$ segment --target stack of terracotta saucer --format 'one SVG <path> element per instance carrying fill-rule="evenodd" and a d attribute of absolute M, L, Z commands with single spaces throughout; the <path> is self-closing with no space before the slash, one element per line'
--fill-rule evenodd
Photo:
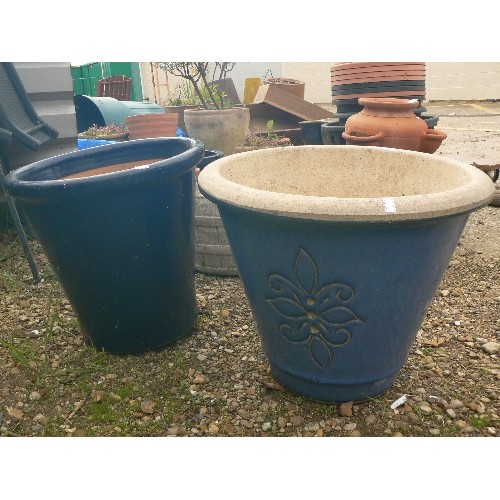
<path fill-rule="evenodd" d="M 421 105 L 425 98 L 425 81 L 426 71 L 424 62 L 342 62 L 331 65 L 331 76 L 332 103 L 336 108 L 334 115 L 335 121 L 321 125 L 324 144 L 345 144 L 342 134 L 345 127 L 345 123 L 350 116 L 361 111 L 363 107 L 358 102 L 358 98 L 369 97 L 389 97 L 405 99 L 415 99 L 419 101 L 419 105 L 413 110 L 415 114 L 426 121 L 428 128 L 434 128 L 438 120 L 437 116 L 422 115 L 427 109 Z"/>
<path fill-rule="evenodd" d="M 418 99 L 421 103 L 425 98 L 425 62 L 344 62 L 334 64 L 331 68 L 331 77 L 333 104 L 337 106 L 337 111 L 345 113 L 359 112 L 361 108 L 358 103 L 358 97 L 399 97 L 409 99 Z"/>

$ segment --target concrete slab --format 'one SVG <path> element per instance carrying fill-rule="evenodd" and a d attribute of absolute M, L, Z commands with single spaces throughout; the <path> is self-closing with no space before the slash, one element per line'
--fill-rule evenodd
<path fill-rule="evenodd" d="M 435 154 L 446 155 L 474 165 L 484 170 L 500 168 L 500 102 L 433 102 L 423 103 L 427 109 L 426 114 L 440 116 L 436 128 L 449 135 Z"/>

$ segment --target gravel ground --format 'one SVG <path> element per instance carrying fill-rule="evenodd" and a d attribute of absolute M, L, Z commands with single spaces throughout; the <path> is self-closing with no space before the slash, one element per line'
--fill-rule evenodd
<path fill-rule="evenodd" d="M 495 441 L 487 438 L 500 436 L 500 207 L 488 206 L 472 214 L 438 291 L 431 304 L 408 359 L 393 386 L 381 396 L 362 403 L 327 404 L 308 400 L 284 390 L 271 375 L 240 280 L 196 273 L 199 320 L 192 334 L 168 348 L 137 355 L 109 355 L 84 344 L 76 317 L 36 240 L 30 242 L 44 281 L 35 285 L 14 229 L 1 227 L 7 216 L 0 213 L 0 437 L 62 437 L 57 439 L 2 440 L 0 464 L 3 492 L 12 498 L 29 494 L 57 498 L 97 496 L 115 498 L 157 497 L 167 490 L 184 499 L 210 495 L 220 498 L 252 499 L 266 491 L 292 500 L 323 493 L 333 485 L 338 492 L 358 495 L 389 492 L 413 499 L 423 495 L 490 498 L 498 488 Z M 456 157 L 468 144 L 463 134 L 473 134 L 476 148 L 490 144 L 489 132 L 449 132 L 449 139 L 463 141 L 457 150 L 449 142 L 441 153 Z M 123 440 L 68 440 L 66 436 L 158 437 L 162 439 Z M 390 406 L 402 397 L 407 401 L 394 408 Z M 406 436 L 414 439 L 368 439 Z M 223 440 L 220 436 L 248 438 Z M 314 437 L 336 437 L 334 441 Z M 431 439 L 442 436 L 456 439 Z"/>
<path fill-rule="evenodd" d="M 2 295 L 0 334 L 0 429 L 1 435 L 44 436 L 398 436 L 500 436 L 500 319 L 498 314 L 500 298 L 500 273 L 499 208 L 488 206 L 472 215 L 438 292 L 432 303 L 407 362 L 392 388 L 381 396 L 363 403 L 326 404 L 308 400 L 290 393 L 277 384 L 269 370 L 240 280 L 233 278 L 196 274 L 200 319 L 192 335 L 169 347 L 140 355 L 110 355 L 98 352 L 84 344 L 74 314 L 37 243 L 31 242 L 43 277 L 43 283 L 33 286 L 28 265 L 13 231 L 2 236 L 0 242 L 0 288 Z M 408 401 L 394 409 L 390 405 L 404 394 Z"/>
<path fill-rule="evenodd" d="M 327 404 L 306 399 L 284 390 L 270 372 L 240 280 L 236 278 L 196 274 L 196 286 L 200 315 L 195 331 L 174 345 L 139 355 L 112 355 L 100 352 L 84 344 L 75 315 L 36 241 L 30 241 L 44 281 L 37 285 L 33 284 L 28 264 L 12 228 L 0 230 L 0 367 L 0 436 L 360 436 L 364 437 L 419 436 L 500 437 L 500 228 L 499 207 L 488 206 L 472 214 L 457 249 L 423 323 L 406 364 L 392 387 L 381 396 L 362 403 Z M 394 408 L 390 405 L 403 396 L 407 401 Z"/>

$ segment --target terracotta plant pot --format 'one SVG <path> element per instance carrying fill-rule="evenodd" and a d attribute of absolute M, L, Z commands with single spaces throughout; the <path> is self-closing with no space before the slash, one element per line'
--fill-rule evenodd
<path fill-rule="evenodd" d="M 360 83 L 377 82 L 400 81 L 406 81 L 425 80 L 425 71 L 421 72 L 416 72 L 398 71 L 396 72 L 378 72 L 357 74 L 337 75 L 332 72 L 331 77 L 331 81 L 332 85 L 347 84 Z"/>
<path fill-rule="evenodd" d="M 332 71 L 348 73 L 357 73 L 379 71 L 379 72 L 399 70 L 421 70 L 425 71 L 425 62 L 342 62 L 333 64 L 331 68 Z"/>
<path fill-rule="evenodd" d="M 447 136 L 447 134 L 441 131 L 432 129 L 428 129 L 421 142 L 420 151 L 426 153 L 432 154 L 438 149 L 442 142 Z"/>
<path fill-rule="evenodd" d="M 132 115 L 126 118 L 126 124 L 129 131 L 129 137 L 131 140 L 148 138 L 167 137 L 176 137 L 177 131 L 178 119 L 179 117 L 177 113 L 150 113 L 146 114 Z"/>
<path fill-rule="evenodd" d="M 304 99 L 305 91 L 305 82 L 296 79 L 284 78 L 268 78 L 263 81 L 263 85 L 268 84 L 274 86 L 279 89 L 300 98 L 300 99 Z"/>
<path fill-rule="evenodd" d="M 337 111 L 346 112 L 340 109 L 338 103 L 342 101 L 351 102 L 360 98 L 397 98 L 416 99 L 422 101 L 425 97 L 425 63 L 369 62 L 354 63 L 336 63 L 331 68 L 331 78 L 333 103 L 337 105 Z"/>
<path fill-rule="evenodd" d="M 388 98 L 359 98 L 359 104 L 364 106 L 363 110 L 347 119 L 345 126 L 345 130 L 342 135 L 348 145 L 368 145 L 403 149 L 424 152 L 434 152 L 447 135 L 436 131 L 429 131 L 426 121 L 416 116 L 413 110 L 419 103 L 415 100 Z"/>
<path fill-rule="evenodd" d="M 298 146 L 262 150 L 225 157 L 207 166 L 199 176 L 199 188 L 203 195 L 217 204 L 270 366 L 278 382 L 293 392 L 313 399 L 331 402 L 360 401 L 380 395 L 392 385 L 405 363 L 429 305 L 436 293 L 471 212 L 487 205 L 493 196 L 494 186 L 490 179 L 475 167 L 447 158 L 417 152 L 373 147 L 336 146 Z"/>
<path fill-rule="evenodd" d="M 163 107 L 167 113 L 176 113 L 178 116 L 178 121 L 177 126 L 186 132 L 186 128 L 184 118 L 184 111 L 187 109 L 195 109 L 200 106 L 194 105 L 186 105 L 184 106 L 180 105 L 176 106 L 168 105 L 164 105 Z"/>
<path fill-rule="evenodd" d="M 203 156 L 203 146 L 190 138 L 147 139 L 116 143 L 55 156 L 13 171 L 5 179 L 6 188 L 23 209 L 65 292 L 76 313 L 85 340 L 99 350 L 118 353 L 137 352 L 160 348 L 188 334 L 196 323 L 197 311 L 194 277 L 194 168 Z"/>
<path fill-rule="evenodd" d="M 249 126 L 250 118 L 249 109 L 245 107 L 236 107 L 231 109 L 213 110 L 200 109 L 194 110 L 185 110 L 184 117 L 188 135 L 203 142 L 205 149 L 221 151 L 226 156 L 234 153 L 237 145 L 241 144 L 249 134 Z"/>

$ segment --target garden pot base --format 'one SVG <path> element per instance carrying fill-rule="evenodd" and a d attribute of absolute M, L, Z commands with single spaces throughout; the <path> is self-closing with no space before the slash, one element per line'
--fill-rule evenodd
<path fill-rule="evenodd" d="M 115 354 L 139 354 L 148 351 L 156 351 L 172 345 L 181 340 L 190 336 L 194 333 L 194 326 L 190 326 L 186 331 L 179 332 L 178 330 L 174 330 L 172 335 L 168 330 L 154 331 L 149 330 L 145 338 L 143 329 L 138 329 L 135 336 L 129 335 L 126 340 L 126 343 L 120 343 L 114 344 L 111 348 L 108 339 L 102 339 L 102 343 L 97 337 L 95 332 L 88 333 L 82 328 L 83 341 L 89 346 L 99 351 L 103 350 Z M 196 313 L 189 323 L 195 325 L 198 315 Z"/>
<path fill-rule="evenodd" d="M 363 382 L 359 383 L 353 382 L 343 384 L 323 383 L 319 381 L 303 378 L 299 378 L 295 375 L 272 364 L 271 369 L 277 381 L 285 388 L 294 393 L 312 400 L 317 401 L 330 403 L 359 402 L 365 401 L 378 396 L 389 390 L 399 374 L 399 370 L 383 379 L 369 382 Z"/>

